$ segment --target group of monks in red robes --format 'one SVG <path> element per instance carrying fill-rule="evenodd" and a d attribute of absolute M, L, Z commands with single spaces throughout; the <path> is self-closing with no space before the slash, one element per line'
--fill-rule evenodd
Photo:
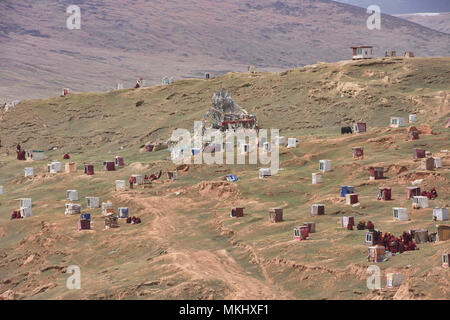
<path fill-rule="evenodd" d="M 413 236 L 409 233 L 405 232 L 400 236 L 396 237 L 392 234 L 388 232 L 384 234 L 380 231 L 377 238 L 377 245 L 380 245 L 384 246 L 386 250 L 392 253 L 402 253 L 406 251 L 411 251 L 417 249 L 416 245 L 413 240 Z"/>
<path fill-rule="evenodd" d="M 146 175 L 144 176 L 144 180 L 148 180 L 152 181 L 157 180 L 161 177 L 162 173 L 162 170 L 159 170 L 161 171 L 157 174 L 159 175 L 152 174 L 148 176 Z"/>
<path fill-rule="evenodd" d="M 374 231 L 375 229 L 375 227 L 373 223 L 369 220 L 366 225 L 365 221 L 360 221 L 357 226 L 357 230 L 363 230 L 368 229 L 370 231 Z M 353 230 L 352 228 L 351 230 Z"/>
<path fill-rule="evenodd" d="M 425 196 L 429 199 L 432 200 L 436 198 L 437 198 L 438 195 L 436 190 L 434 187 L 430 190 L 432 191 L 423 191 L 421 195 L 424 196 Z"/>
<path fill-rule="evenodd" d="M 22 218 L 21 213 L 20 215 L 20 211 L 15 210 L 12 212 L 11 219 L 18 219 Z"/>
<path fill-rule="evenodd" d="M 137 224 L 141 223 L 141 219 L 138 217 L 132 216 L 134 217 L 128 217 L 126 221 L 127 223 L 132 224 Z"/>
<path fill-rule="evenodd" d="M 26 160 L 26 154 L 25 150 L 22 150 L 20 144 L 18 144 L 16 148 L 17 156 L 17 160 Z"/>
<path fill-rule="evenodd" d="M 406 251 L 416 250 L 417 249 L 416 245 L 413 240 L 413 236 L 410 232 L 405 232 L 400 236 L 396 237 L 392 234 L 388 232 L 384 234 L 380 231 L 376 231 L 374 224 L 369 220 L 366 225 L 365 221 L 360 221 L 357 226 L 357 230 L 362 230 L 367 229 L 372 232 L 374 232 L 374 240 L 375 244 L 379 245 L 384 246 L 386 250 L 392 253 L 402 253 Z"/>

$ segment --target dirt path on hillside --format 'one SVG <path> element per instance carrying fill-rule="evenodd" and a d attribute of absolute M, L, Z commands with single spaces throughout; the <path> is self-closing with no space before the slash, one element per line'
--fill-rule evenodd
<path fill-rule="evenodd" d="M 262 279 L 256 278 L 242 266 L 227 249 L 214 249 L 202 248 L 202 239 L 195 243 L 184 241 L 183 235 L 193 234 L 198 235 L 198 219 L 178 213 L 182 210 L 200 208 L 205 205 L 204 201 L 196 202 L 191 199 L 183 197 L 172 198 L 167 196 L 159 197 L 150 197 L 143 195 L 126 193 L 118 195 L 121 200 L 131 201 L 142 207 L 141 212 L 150 213 L 152 221 L 148 234 L 156 241 L 165 243 L 169 246 L 168 255 L 172 261 L 173 266 L 182 270 L 193 280 L 214 280 L 221 279 L 231 291 L 224 299 L 289 299 L 290 297 L 284 293 L 280 292 L 280 288 L 276 287 L 263 267 L 261 266 Z M 211 223 L 214 219 L 215 214 L 211 213 Z M 208 241 L 206 234 L 204 241 Z"/>

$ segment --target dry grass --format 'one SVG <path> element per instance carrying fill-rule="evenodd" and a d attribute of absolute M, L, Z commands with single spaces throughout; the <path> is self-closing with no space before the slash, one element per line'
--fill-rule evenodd
<path fill-rule="evenodd" d="M 437 155 L 441 149 L 449 149 L 449 131 L 443 128 L 443 118 L 448 115 L 448 85 L 445 81 L 450 60 L 442 59 L 386 60 L 320 65 L 315 69 L 295 69 L 282 74 L 263 73 L 254 78 L 246 74 L 228 74 L 210 82 L 194 80 L 181 81 L 169 86 L 105 93 L 75 94 L 67 97 L 23 102 L 14 112 L 2 115 L 0 130 L 9 134 L 2 137 L 0 183 L 6 189 L 0 197 L 0 293 L 3 297 L 43 299 L 244 299 L 292 298 L 297 299 L 419 299 L 449 299 L 448 270 L 440 268 L 440 255 L 448 246 L 448 241 L 418 245 L 420 250 L 393 257 L 379 265 L 383 272 L 402 272 L 406 283 L 397 291 L 384 289 L 379 293 L 370 292 L 365 288 L 367 263 L 362 231 L 346 231 L 338 225 L 342 215 L 354 215 L 356 220 L 373 220 L 377 229 L 398 234 L 405 230 L 422 227 L 434 232 L 436 223 L 431 220 L 431 208 L 411 211 L 409 222 L 393 222 L 391 208 L 397 206 L 411 208 L 411 202 L 405 199 L 405 188 L 415 179 L 423 179 L 422 188 L 437 187 L 439 195 L 429 206 L 450 206 L 450 157 L 441 153 L 443 168 L 431 173 L 418 171 L 419 163 L 412 160 L 412 147 L 423 147 Z M 146 141 L 167 138 L 174 127 L 188 128 L 208 110 L 210 96 L 221 82 L 241 106 L 256 113 L 263 128 L 279 127 L 282 134 L 300 140 L 296 149 L 281 150 L 282 172 L 264 181 L 258 179 L 257 166 L 193 165 L 174 182 L 159 181 L 150 189 L 114 193 L 114 179 L 126 179 L 132 174 L 174 169 L 165 150 L 153 153 L 140 153 L 139 148 Z M 129 226 L 121 220 L 119 229 L 104 230 L 100 209 L 91 210 L 93 218 L 92 231 L 76 232 L 76 216 L 64 216 L 65 189 L 78 189 L 82 205 L 86 196 L 99 196 L 101 201 L 112 200 L 115 208 L 128 205 L 132 215 L 139 215 L 144 223 Z M 59 149 L 47 152 L 48 159 L 61 159 L 64 152 L 70 152 L 77 163 L 95 162 L 97 173 L 89 178 L 81 173 L 48 175 L 45 171 L 47 162 L 15 162 L 12 150 L 18 141 L 26 148 Z M 406 116 L 410 111 L 418 114 L 418 125 L 428 122 L 434 131 L 434 135 L 421 135 L 420 140 L 406 141 L 406 128 L 386 129 L 390 115 Z M 21 220 L 9 220 L 10 212 L 16 208 L 18 197 L 33 197 L 33 217 Z M 368 122 L 369 133 L 340 137 L 339 126 L 360 117 Z M 338 197 L 340 184 L 355 186 L 361 202 L 361 207 L 347 207 Z M 74 263 L 82 269 L 82 291 L 66 290 L 66 268 Z M 316 231 L 307 242 L 292 241 L 292 227 L 310 221 L 316 222 Z M 323 184 L 311 186 L 311 173 L 318 170 L 318 159 L 332 159 L 333 171 L 325 174 Z M 101 171 L 101 161 L 112 159 L 116 155 L 123 155 L 127 166 L 114 172 Z M 284 222 L 277 224 L 268 223 L 268 207 L 284 207 Z M 369 182 L 368 166 L 384 166 L 387 180 Z M 394 201 L 382 202 L 376 200 L 377 186 L 392 186 Z M 309 217 L 310 207 L 312 203 L 325 203 L 327 216 Z M 339 91 L 343 82 L 353 83 L 356 88 L 364 88 L 357 96 L 341 98 L 339 93 L 356 94 L 349 90 Z M 384 87 L 377 79 L 366 78 L 372 72 L 383 72 L 393 80 Z M 228 218 L 231 206 L 245 206 L 245 217 L 238 219 Z M 363 145 L 366 157 L 358 161 L 351 158 L 351 149 Z M 235 173 L 241 180 L 234 184 L 223 182 L 226 173 Z M 35 178 L 22 178 L 25 166 L 34 166 Z M 145 100 L 143 107 L 135 108 L 135 102 Z"/>

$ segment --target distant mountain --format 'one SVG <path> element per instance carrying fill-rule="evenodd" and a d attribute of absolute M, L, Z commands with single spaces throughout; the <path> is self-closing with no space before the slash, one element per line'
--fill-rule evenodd
<path fill-rule="evenodd" d="M 450 34 L 450 11 L 445 13 L 422 13 L 406 14 L 396 15 L 396 16 L 424 26 L 445 33 Z"/>
<path fill-rule="evenodd" d="M 366 8 L 371 5 L 376 5 L 380 6 L 382 12 L 388 14 L 401 14 L 421 12 L 450 12 L 450 0 L 334 0 L 339 2 L 353 5 Z"/>
<path fill-rule="evenodd" d="M 260 0 L 256 1 L 244 0 L 157 0 L 151 1 L 137 0 L 97 1 L 73 0 L 25 0 L 21 1 L 3 0 L 0 5 L 0 100 L 9 100 L 59 95 L 64 86 L 76 91 L 101 91 L 112 89 L 118 81 L 131 88 L 138 77 L 143 77 L 147 84 L 157 84 L 166 75 L 177 79 L 189 77 L 201 77 L 205 71 L 220 73 L 246 70 L 248 65 L 255 65 L 262 70 L 280 70 L 321 61 L 330 62 L 351 58 L 350 46 L 362 44 L 373 45 L 377 56 L 383 55 L 385 50 L 412 51 L 418 56 L 446 56 L 450 51 L 450 36 L 389 15 L 382 15 L 381 30 L 368 30 L 366 23 L 368 16 L 366 9 L 327 0 Z M 66 7 L 75 3 L 81 7 L 81 30 L 68 30 L 66 26 Z"/>

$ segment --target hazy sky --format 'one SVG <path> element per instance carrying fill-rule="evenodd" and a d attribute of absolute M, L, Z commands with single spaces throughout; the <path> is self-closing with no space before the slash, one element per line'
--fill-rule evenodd
<path fill-rule="evenodd" d="M 380 6 L 382 13 L 393 14 L 411 13 L 426 12 L 450 12 L 450 0 L 334 0 L 334 1 L 346 3 L 366 8 L 371 5 L 376 5 Z"/>

